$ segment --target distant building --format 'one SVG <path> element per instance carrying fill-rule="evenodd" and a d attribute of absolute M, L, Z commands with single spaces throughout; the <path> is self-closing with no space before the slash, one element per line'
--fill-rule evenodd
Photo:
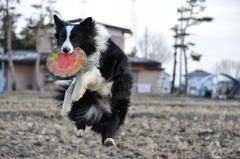
<path fill-rule="evenodd" d="M 159 93 L 158 85 L 158 81 L 160 73 L 163 70 L 160 63 L 155 61 L 143 59 L 143 58 L 134 57 L 128 56 L 131 65 L 131 69 L 133 73 L 134 80 L 133 93 Z M 35 51 L 13 51 L 13 59 L 15 68 L 17 85 L 17 90 L 29 90 L 33 89 L 34 80 L 33 76 L 34 74 L 35 62 L 37 54 Z M 46 68 L 46 60 L 49 54 L 41 54 L 40 63 L 40 70 L 39 72 L 40 84 L 45 91 L 52 91 L 54 88 L 53 82 L 56 80 L 47 72 Z M 0 56 L 0 61 L 4 62 L 6 70 L 5 77 L 7 85 L 6 90 L 11 90 L 11 84 L 12 82 L 10 70 L 8 66 L 8 56 L 9 55 L 5 54 Z"/>
<path fill-rule="evenodd" d="M 161 94 L 169 94 L 171 91 L 171 84 L 170 75 L 164 71 L 163 70 L 160 74 L 158 82 L 158 87 L 160 95 Z"/>
<path fill-rule="evenodd" d="M 129 60 L 131 64 L 131 69 L 133 73 L 134 83 L 133 88 L 133 92 L 140 93 L 159 93 L 158 82 L 159 76 L 161 71 L 163 71 L 163 68 L 161 67 L 161 63 L 157 62 L 158 61 L 149 60 L 142 58 L 135 57 L 129 56 Z"/>
<path fill-rule="evenodd" d="M 206 77 L 210 75 L 211 75 L 211 74 L 202 70 L 198 70 L 194 71 L 188 74 L 188 83 L 187 94 L 192 95 L 194 95 L 198 96 L 200 87 L 201 87 L 201 81 Z M 204 85 L 206 91 L 212 89 L 212 80 L 209 80 L 205 82 Z"/>
<path fill-rule="evenodd" d="M 14 65 L 15 69 L 15 73 L 17 90 L 29 90 L 33 89 L 34 79 L 33 74 L 34 76 L 35 63 L 37 55 L 36 51 L 19 51 L 13 50 L 12 54 L 12 58 Z M 5 72 L 3 77 L 6 81 L 6 86 L 4 90 L 4 91 L 8 91 L 11 90 L 11 82 L 12 84 L 11 72 L 8 63 L 8 54 L 5 54 L 0 56 L 0 60 L 4 63 L 5 68 Z M 48 90 L 48 86 L 46 84 L 49 82 L 45 80 L 46 69 L 45 68 L 47 56 L 47 54 L 43 54 L 41 55 L 40 66 L 39 75 L 40 81 L 42 86 L 46 87 L 46 90 Z"/>
<path fill-rule="evenodd" d="M 200 70 L 196 70 L 196 71 L 189 73 L 188 77 L 189 79 L 188 90 L 188 94 L 200 97 L 204 97 L 215 98 L 226 99 L 231 98 L 238 97 L 238 92 L 240 89 L 240 85 L 239 81 L 232 77 L 228 75 L 223 73 L 217 74 L 211 74 L 207 72 Z"/>

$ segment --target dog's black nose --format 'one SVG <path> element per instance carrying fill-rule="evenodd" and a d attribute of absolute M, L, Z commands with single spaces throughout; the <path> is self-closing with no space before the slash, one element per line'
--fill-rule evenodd
<path fill-rule="evenodd" d="M 63 48 L 63 52 L 65 53 L 69 53 L 70 49 L 71 48 L 65 48 L 67 47 Z"/>

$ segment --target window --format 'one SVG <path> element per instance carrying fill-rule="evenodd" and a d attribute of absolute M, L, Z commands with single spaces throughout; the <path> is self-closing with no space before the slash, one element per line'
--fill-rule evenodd
<path fill-rule="evenodd" d="M 133 80 L 133 82 L 137 82 L 138 80 L 138 72 L 132 72 Z"/>

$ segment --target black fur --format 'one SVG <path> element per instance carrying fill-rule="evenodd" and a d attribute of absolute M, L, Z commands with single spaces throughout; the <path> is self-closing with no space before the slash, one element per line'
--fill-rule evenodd
<path fill-rule="evenodd" d="M 130 99 L 132 84 L 132 76 L 129 67 L 128 59 L 124 52 L 109 38 L 107 41 L 107 49 L 101 52 L 99 64 L 98 68 L 102 76 L 106 80 L 104 81 L 113 82 L 111 89 L 111 95 L 107 96 L 103 96 L 98 92 L 92 91 L 88 89 L 80 100 L 72 104 L 72 108 L 68 116 L 71 120 L 75 122 L 78 130 L 81 129 L 85 130 L 86 126 L 91 126 L 91 130 L 101 134 L 103 143 L 108 138 L 112 138 L 123 123 L 130 105 Z M 75 25 L 71 33 L 71 42 L 74 47 L 79 47 L 83 49 L 88 57 L 96 52 L 96 42 L 94 38 L 97 34 L 95 23 L 91 18 L 88 18 L 82 22 L 78 25 Z M 100 120 L 86 120 L 84 116 L 87 110 L 94 104 L 97 108 L 99 104 L 98 100 L 108 100 L 110 104 L 111 108 L 111 113 L 102 111 L 103 113 Z M 61 20 L 56 16 L 54 16 L 56 27 L 56 32 L 55 36 L 59 45 L 62 45 L 66 37 L 65 32 L 66 25 L 73 25 L 65 22 Z M 58 94 L 56 99 L 63 102 L 64 96 L 66 90 L 69 86 L 69 84 L 63 84 L 57 89 Z"/>
<path fill-rule="evenodd" d="M 57 40 L 57 45 L 62 45 L 66 38 L 66 26 L 70 25 L 74 26 L 72 33 L 70 37 L 71 42 L 74 48 L 79 47 L 85 52 L 87 56 L 89 56 L 93 54 L 96 50 L 96 43 L 94 39 L 94 38 L 96 35 L 97 34 L 95 26 L 95 22 L 90 18 L 85 19 L 85 20 L 77 25 L 76 24 L 72 24 L 65 22 L 60 19 L 55 15 L 54 14 L 54 19 L 56 26 L 56 30 L 55 37 Z"/>

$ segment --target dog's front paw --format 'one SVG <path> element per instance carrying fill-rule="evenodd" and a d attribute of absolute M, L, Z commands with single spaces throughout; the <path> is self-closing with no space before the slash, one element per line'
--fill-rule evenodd
<path fill-rule="evenodd" d="M 115 141 L 111 138 L 107 138 L 104 142 L 104 146 L 109 147 L 114 146 L 115 145 Z"/>
<path fill-rule="evenodd" d="M 67 116 L 69 114 L 70 110 L 62 109 L 61 114 L 61 116 Z"/>
<path fill-rule="evenodd" d="M 83 138 L 84 136 L 84 130 L 83 129 L 79 129 L 76 133 L 76 136 L 80 138 Z"/>

